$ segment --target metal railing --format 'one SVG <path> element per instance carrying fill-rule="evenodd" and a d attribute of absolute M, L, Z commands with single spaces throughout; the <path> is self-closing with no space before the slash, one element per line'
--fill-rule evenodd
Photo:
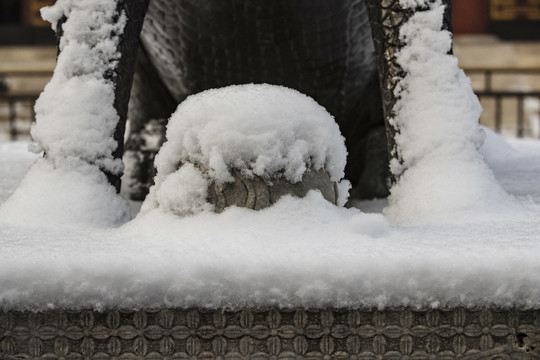
<path fill-rule="evenodd" d="M 22 120 L 27 120 L 31 122 L 35 120 L 34 104 L 42 90 L 30 90 L 24 91 L 12 89 L 7 79 L 11 77 L 29 78 L 38 77 L 51 77 L 52 71 L 36 70 L 25 70 L 23 71 L 14 69 L 7 71 L 0 71 L 0 106 L 7 108 L 7 118 L 0 118 L 0 121 L 7 121 L 10 140 L 17 140 L 18 136 L 23 134 L 18 128 L 17 123 Z M 22 108 L 28 108 L 31 115 L 21 116 L 19 104 L 23 105 Z"/>
<path fill-rule="evenodd" d="M 540 102 L 540 90 L 517 90 L 495 89 L 493 85 L 493 77 L 501 75 L 538 75 L 540 78 L 540 67 L 534 68 L 468 68 L 464 69 L 468 76 L 479 75 L 483 75 L 483 88 L 474 90 L 476 94 L 481 100 L 486 99 L 493 99 L 495 103 L 494 108 L 494 130 L 501 133 L 503 121 L 503 101 L 506 99 L 513 99 L 517 101 L 516 114 L 515 135 L 522 138 L 525 134 L 525 99 L 532 98 Z M 18 70 L 0 71 L 0 105 L 8 106 L 8 114 L 7 119 L 0 119 L 8 122 L 10 140 L 16 140 L 22 133 L 18 130 L 17 122 L 24 118 L 30 122 L 34 121 L 35 117 L 34 108 L 34 104 L 41 91 L 26 92 L 16 91 L 10 89 L 6 79 L 13 76 L 26 77 L 44 76 L 49 77 L 52 75 L 51 71 L 37 70 L 24 71 Z M 18 110 L 17 104 L 29 104 L 30 112 L 30 116 L 22 117 Z"/>
<path fill-rule="evenodd" d="M 483 75 L 484 84 L 482 89 L 475 89 L 475 93 L 481 100 L 490 98 L 494 100 L 494 130 L 500 133 L 502 131 L 503 117 L 503 101 L 506 99 L 514 99 L 517 103 L 515 108 L 516 114 L 515 135 L 522 138 L 525 134 L 525 100 L 529 98 L 535 99 L 540 102 L 540 90 L 529 90 L 525 87 L 521 89 L 512 90 L 507 88 L 499 89 L 494 89 L 493 82 L 494 76 L 506 75 L 525 76 L 540 76 L 540 67 L 530 67 L 528 68 L 467 68 L 463 70 L 470 76 L 477 75 Z"/>

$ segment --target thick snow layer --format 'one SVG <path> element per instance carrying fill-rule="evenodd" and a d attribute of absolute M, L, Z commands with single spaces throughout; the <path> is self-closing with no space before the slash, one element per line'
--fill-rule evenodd
<path fill-rule="evenodd" d="M 31 130 L 34 151 L 46 153 L 45 157 L 34 165 L 21 186 L 0 210 L 3 219 L 18 222 L 41 224 L 56 223 L 86 224 L 92 226 L 115 226 L 129 220 L 129 206 L 107 182 L 101 170 L 116 174 L 122 173 L 123 167 L 120 159 L 114 159 L 112 154 L 117 145 L 113 136 L 119 117 L 113 106 L 114 98 L 114 83 L 107 78 L 117 65 L 120 54 L 115 50 L 126 21 L 125 14 L 118 14 L 116 1 L 104 0 L 59 0 L 52 6 L 42 10 L 44 18 L 52 22 L 54 27 L 63 14 L 68 18 L 62 26 L 63 34 L 59 45 L 61 49 L 53 77 L 35 104 L 36 121 Z"/>
<path fill-rule="evenodd" d="M 27 171 L 29 167 L 36 159 L 37 155 L 27 151 L 28 145 L 26 142 L 0 142 L 0 204 L 4 203 L 17 187 L 20 182 L 22 175 Z"/>
<path fill-rule="evenodd" d="M 309 168 L 316 170 L 327 169 L 332 181 L 338 182 L 343 178 L 347 152 L 338 126 L 331 115 L 311 98 L 289 88 L 265 84 L 247 84 L 209 90 L 190 97 L 180 104 L 167 125 L 166 140 L 156 158 L 157 176 L 143 207 L 143 211 L 163 205 L 162 200 L 167 202 L 165 208 L 172 209 L 167 198 L 178 197 L 173 201 L 182 207 L 180 213 L 193 213 L 202 209 L 201 204 L 205 201 L 207 184 L 213 182 L 221 184 L 234 180 L 230 171 L 235 168 L 247 176 L 257 175 L 269 180 L 281 176 L 294 183 L 299 181 Z M 194 164 L 201 169 L 202 173 L 195 169 L 179 174 L 183 163 Z M 187 180 L 182 200 L 173 183 L 179 186 Z M 188 211 L 186 199 L 190 199 L 195 208 Z M 347 189 L 348 184 L 341 184 L 340 189 Z M 202 172 L 209 177 L 204 180 Z M 175 180 L 168 180 L 172 175 Z M 194 171 L 200 172 L 196 177 Z M 166 191 L 164 186 L 172 191 Z"/>
<path fill-rule="evenodd" d="M 68 226 L 84 225 L 102 227 L 109 227 L 118 225 L 118 219 L 130 219 L 130 212 L 125 200 L 116 195 L 116 191 L 108 182 L 104 174 L 95 167 L 84 162 L 73 159 L 71 163 L 62 163 L 55 166 L 49 161 L 41 157 L 33 165 L 24 178 L 19 187 L 5 203 L 0 208 L 0 218 L 13 224 L 22 224 L 49 225 L 60 224 Z"/>
<path fill-rule="evenodd" d="M 286 197 L 267 210 L 255 211 L 233 207 L 220 214 L 204 212 L 194 216 L 180 218 L 156 209 L 117 229 L 91 229 L 84 227 L 17 225 L 0 220 L 0 308 L 7 309 L 88 308 L 175 306 L 194 306 L 211 307 L 248 305 L 377 307 L 406 305 L 423 306 L 463 305 L 468 306 L 522 306 L 540 308 L 540 206 L 540 141 L 513 140 L 513 149 L 490 131 L 482 150 L 503 187 L 530 211 L 516 217 L 509 208 L 505 216 L 496 219 L 447 225 L 443 224 L 418 227 L 390 227 L 382 214 L 365 214 L 358 210 L 335 207 L 314 192 L 304 199 Z M 0 177 L 3 181 L 2 201 L 20 180 L 31 159 L 21 144 L 1 144 L 0 149 Z"/>
<path fill-rule="evenodd" d="M 398 158 L 391 161 L 391 171 L 399 180 L 392 189 L 388 207 L 383 211 L 392 224 L 407 225 L 435 224 L 470 221 L 480 217 L 492 218 L 500 213 L 503 217 L 509 207 L 517 212 L 522 211 L 518 204 L 500 188 L 478 149 L 482 143 L 485 135 L 477 123 L 482 109 L 471 87 L 470 80 L 458 66 L 456 57 L 447 54 L 451 47 L 451 32 L 441 30 L 445 8 L 440 0 L 435 0 L 429 6 L 429 10 L 416 12 L 401 29 L 400 38 L 405 44 L 397 56 L 397 60 L 407 75 L 400 81 L 396 90 L 398 101 L 395 107 L 396 116 L 391 122 L 398 132 L 395 138 Z"/>

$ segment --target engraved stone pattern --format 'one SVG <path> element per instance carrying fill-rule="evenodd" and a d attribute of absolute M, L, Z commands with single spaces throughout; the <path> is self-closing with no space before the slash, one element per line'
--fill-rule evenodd
<path fill-rule="evenodd" d="M 37 313 L 9 311 L 0 313 L 0 359 L 11 360 L 24 358 L 37 359 L 435 359 L 536 359 L 540 354 L 540 310 L 441 309 L 437 310 L 423 309 L 352 310 L 342 309 L 317 310 L 305 309 L 280 310 L 274 309 L 246 309 L 231 310 L 163 309 L 136 311 L 111 310 L 106 312 L 57 310 Z"/>

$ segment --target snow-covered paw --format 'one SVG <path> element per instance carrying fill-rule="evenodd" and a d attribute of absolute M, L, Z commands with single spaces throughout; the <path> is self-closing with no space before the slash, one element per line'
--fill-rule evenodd
<path fill-rule="evenodd" d="M 343 138 L 332 116 L 311 98 L 292 89 L 265 84 L 248 84 L 210 90 L 191 96 L 181 103 L 169 122 L 166 135 L 167 139 L 155 159 L 157 175 L 142 210 L 161 208 L 165 211 L 183 216 L 211 209 L 220 212 L 229 206 L 234 205 L 258 210 L 272 205 L 283 195 L 305 196 L 309 190 L 319 190 L 327 200 L 334 204 L 343 205 L 349 185 L 347 181 L 342 181 L 347 154 Z"/>

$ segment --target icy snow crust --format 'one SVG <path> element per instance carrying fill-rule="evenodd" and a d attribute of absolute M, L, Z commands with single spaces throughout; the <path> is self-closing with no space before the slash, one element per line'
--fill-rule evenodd
<path fill-rule="evenodd" d="M 486 143 L 481 149 L 504 188 L 529 210 L 517 217 L 509 210 L 504 218 L 474 220 L 464 223 L 415 227 L 391 227 L 380 213 L 366 214 L 358 210 L 334 207 L 314 191 L 306 199 L 285 198 L 267 210 L 255 211 L 233 207 L 220 214 L 204 212 L 194 216 L 182 218 L 155 209 L 118 229 L 99 229 L 33 226 L 8 224 L 0 216 L 0 307 L 4 309 L 93 308 L 178 306 L 225 307 L 273 305 L 283 307 L 303 306 L 308 307 L 343 306 L 351 308 L 397 306 L 511 306 L 540 307 L 540 206 L 540 189 L 537 180 L 540 175 L 540 141 L 513 140 L 514 150 L 499 137 L 489 131 Z M 0 178 L 4 180 L 1 202 L 15 186 L 32 161 L 21 144 L 2 144 Z"/>
<path fill-rule="evenodd" d="M 470 80 L 458 66 L 456 57 L 447 54 L 451 47 L 451 32 L 441 30 L 445 8 L 440 0 L 433 1 L 428 4 L 418 0 L 400 0 L 406 6 L 429 6 L 426 11 L 417 11 L 401 29 L 400 36 L 405 45 L 397 56 L 397 60 L 406 74 L 396 87 L 396 95 L 399 99 L 395 107 L 396 116 L 391 123 L 398 131 L 395 137 L 398 158 L 391 161 L 391 171 L 399 180 L 392 189 L 388 207 L 383 211 L 392 224 L 407 225 L 439 224 L 465 221 L 477 218 L 482 214 L 488 218 L 495 218 L 500 213 L 503 217 L 511 208 L 517 213 L 523 209 L 499 187 L 491 171 L 478 151 L 484 139 L 484 134 L 477 123 L 483 109 L 471 88 Z"/>
<path fill-rule="evenodd" d="M 143 211 L 161 206 L 174 212 L 175 205 L 180 215 L 199 212 L 206 197 L 206 189 L 212 181 L 220 185 L 234 180 L 230 171 L 235 168 L 248 177 L 256 175 L 269 181 L 273 178 L 282 177 L 293 183 L 300 181 L 308 169 L 319 170 L 323 168 L 329 172 L 332 181 L 338 182 L 343 178 L 347 152 L 338 126 L 331 115 L 311 98 L 295 90 L 279 86 L 264 84 L 247 84 L 209 90 L 189 97 L 181 103 L 167 125 L 167 140 L 156 157 L 157 176 L 143 207 Z M 185 170 L 179 166 L 186 163 L 194 164 L 198 167 Z M 185 183 L 188 189 L 179 194 L 178 187 Z M 194 209 L 186 208 L 189 203 L 194 203 Z M 199 188 L 193 187 L 197 183 Z"/>
<path fill-rule="evenodd" d="M 112 138 L 119 118 L 113 106 L 114 98 L 114 83 L 104 76 L 116 67 L 120 54 L 115 50 L 126 21 L 125 15 L 117 12 L 117 2 L 108 0 L 58 0 L 55 5 L 42 10 L 43 17 L 52 23 L 54 28 L 64 14 L 68 19 L 62 26 L 64 34 L 59 45 L 60 51 L 53 77 L 35 104 L 36 122 L 30 131 L 34 140 L 33 148 L 36 153 L 44 151 L 46 156 L 35 163 L 14 195 L 0 210 L 0 217 L 14 222 L 41 224 L 69 224 L 107 227 L 119 225 L 129 219 L 129 209 L 125 200 L 118 196 L 102 172 L 102 169 L 117 175 L 124 169 L 120 159 L 114 159 L 112 153 L 118 144 Z"/>

